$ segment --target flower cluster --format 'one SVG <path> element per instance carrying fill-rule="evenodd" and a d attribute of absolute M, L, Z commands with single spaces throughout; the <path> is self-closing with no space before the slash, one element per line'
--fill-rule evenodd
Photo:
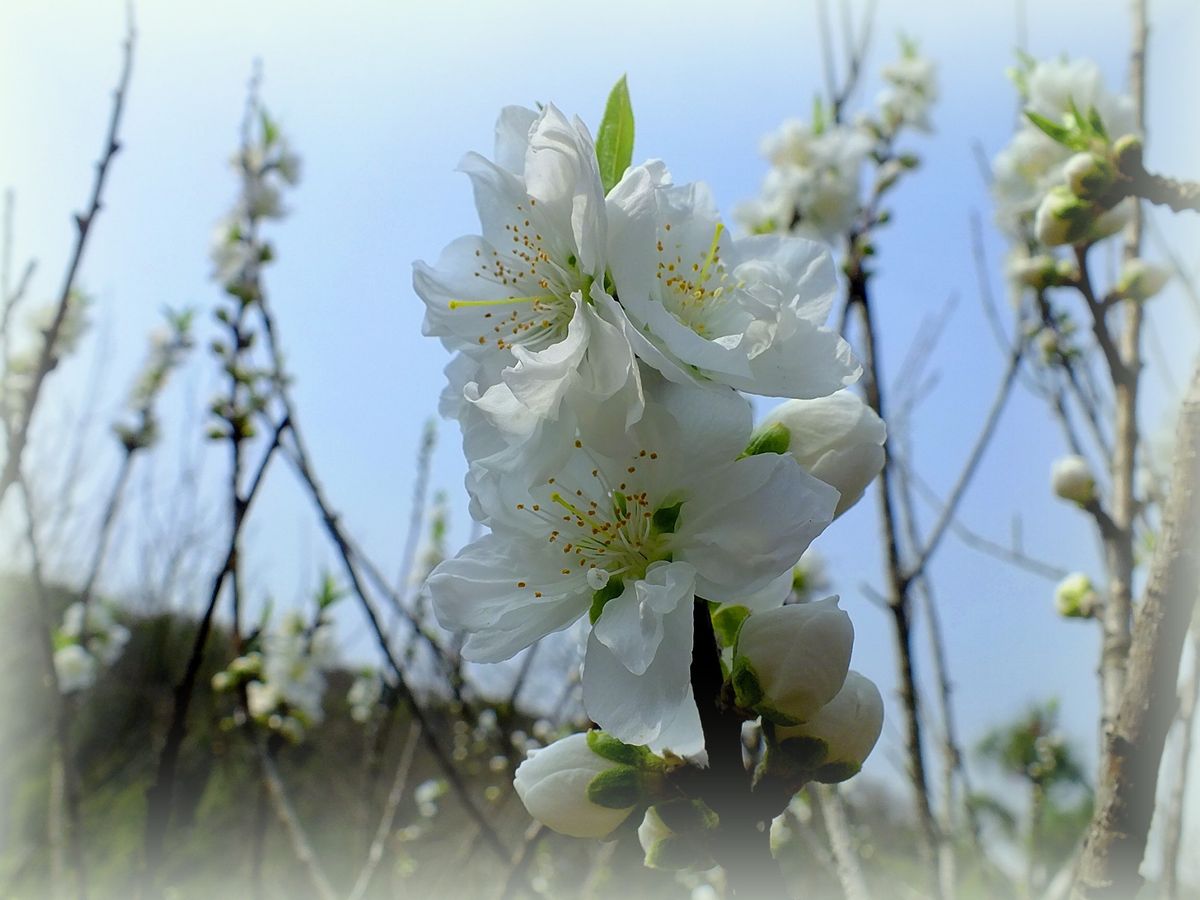
<path fill-rule="evenodd" d="M 54 636 L 54 664 L 60 692 L 64 694 L 85 690 L 94 683 L 100 668 L 110 666 L 119 658 L 130 637 L 129 629 L 118 622 L 110 605 L 101 601 L 94 601 L 86 605 L 77 601 L 65 610 L 62 623 Z"/>
<path fill-rule="evenodd" d="M 1098 67 L 1092 61 L 1059 59 L 1039 62 L 1025 57 L 1020 68 L 1012 73 L 1026 113 L 1011 141 L 993 160 L 993 188 L 999 225 L 1015 239 L 1051 246 L 1103 238 L 1120 229 L 1131 212 L 1130 200 L 1108 209 L 1096 203 L 1116 177 L 1116 166 L 1110 157 L 1120 137 L 1134 134 L 1134 105 L 1129 97 L 1108 92 Z"/>
<path fill-rule="evenodd" d="M 300 742 L 306 729 L 323 720 L 323 697 L 326 685 L 325 671 L 337 664 L 332 624 L 321 614 L 310 624 L 297 613 L 288 613 L 279 623 L 255 639 L 256 647 L 235 659 L 212 679 L 214 689 L 220 691 L 236 690 L 244 692 L 245 709 L 251 719 L 294 742 Z"/>
<path fill-rule="evenodd" d="M 454 352 L 440 408 L 461 424 L 472 515 L 491 531 L 436 567 L 428 579 L 428 593 L 442 626 L 465 634 L 463 657 L 476 662 L 501 662 L 546 635 L 588 618 L 582 697 L 588 716 L 604 729 L 608 757 L 624 766 L 593 817 L 563 818 L 540 798 L 565 794 L 548 783 L 578 787 L 603 774 L 591 755 L 597 737 L 562 739 L 531 758 L 518 773 L 516 787 L 535 816 L 567 833 L 593 834 L 624 818 L 635 804 L 633 787 L 661 770 L 660 752 L 699 758 L 705 743 L 690 680 L 694 616 L 709 610 L 777 611 L 793 590 L 793 569 L 812 540 L 859 495 L 882 464 L 883 424 L 847 388 L 861 373 L 845 341 L 824 325 L 837 290 L 832 258 L 821 246 L 801 237 L 772 235 L 732 239 L 703 184 L 675 185 L 662 161 L 631 165 L 632 147 L 615 146 L 610 120 L 620 113 L 620 84 L 602 126 L 599 153 L 586 127 L 549 104 L 539 111 L 510 107 L 498 119 L 494 161 L 471 153 L 460 164 L 474 188 L 482 232 L 453 241 L 435 265 L 415 263 L 414 287 L 426 305 L 425 330 Z M 819 680 L 815 710 L 833 699 L 847 676 L 814 660 L 801 677 Z M 792 398 L 761 430 L 753 431 L 751 406 L 741 392 Z M 759 672 L 771 666 L 776 647 L 750 653 Z"/>
<path fill-rule="evenodd" d="M 878 165 L 874 190 L 877 195 L 892 187 L 902 172 L 916 165 L 915 157 L 895 154 L 892 146 L 903 130 L 931 131 L 930 110 L 938 95 L 936 71 L 932 61 L 920 56 L 914 43 L 903 40 L 901 58 L 882 70 L 885 86 L 878 95 L 874 114 L 864 114 L 848 125 L 817 101 L 811 123 L 791 118 L 762 140 L 759 150 L 770 166 L 757 197 L 740 205 L 735 214 L 745 228 L 753 233 L 783 232 L 806 236 L 833 244 L 862 223 L 861 175 L 868 160 Z"/>

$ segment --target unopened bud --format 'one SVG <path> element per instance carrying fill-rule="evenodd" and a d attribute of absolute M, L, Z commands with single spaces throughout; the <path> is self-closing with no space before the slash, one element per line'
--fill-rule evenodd
<path fill-rule="evenodd" d="M 834 516 L 841 515 L 861 498 L 867 486 L 883 468 L 886 425 L 853 391 L 840 390 L 828 396 L 814 399 L 786 401 L 769 413 L 751 440 L 751 453 L 758 445 L 770 452 L 789 452 L 806 471 L 841 492 Z"/>
<path fill-rule="evenodd" d="M 1139 258 L 1136 258 L 1125 263 L 1116 287 L 1117 294 L 1125 298 L 1142 302 L 1160 292 L 1170 278 L 1170 272 L 1162 267 Z"/>
<path fill-rule="evenodd" d="M 1075 618 L 1087 618 L 1093 615 L 1097 602 L 1097 597 L 1091 580 L 1084 573 L 1073 573 L 1060 581 L 1055 590 L 1055 602 L 1057 611 L 1061 616 Z"/>
<path fill-rule="evenodd" d="M 1074 245 L 1088 239 L 1099 213 L 1094 204 L 1078 197 L 1068 187 L 1061 185 L 1051 189 L 1043 199 L 1037 210 L 1035 220 L 1035 233 L 1039 242 L 1047 246 Z"/>
<path fill-rule="evenodd" d="M 1086 459 L 1078 455 L 1068 455 L 1057 460 L 1052 464 L 1051 479 L 1052 489 L 1058 497 L 1072 501 L 1082 506 L 1087 505 L 1095 498 L 1095 478 Z"/>
<path fill-rule="evenodd" d="M 818 601 L 790 605 L 751 614 L 740 627 L 735 648 L 732 681 L 738 706 L 751 709 L 776 723 L 791 724 L 806 720 L 832 699 L 843 685 L 849 665 L 854 633 L 849 616 L 838 608 L 838 598 L 834 596 Z"/>
<path fill-rule="evenodd" d="M 881 733 L 884 713 L 882 697 L 874 683 L 857 672 L 849 671 L 842 688 L 834 698 L 807 721 L 795 726 L 778 728 L 775 734 L 780 750 L 811 774 L 811 779 L 822 783 L 838 783 L 856 775 L 874 747 Z"/>
<path fill-rule="evenodd" d="M 700 800 L 678 799 L 648 808 L 638 831 L 639 841 L 645 854 L 644 863 L 647 867 L 670 870 L 711 867 L 713 863 L 706 849 L 706 842 L 718 825 L 718 816 Z"/>
<path fill-rule="evenodd" d="M 1076 154 L 1068 160 L 1064 172 L 1070 190 L 1079 198 L 1093 201 L 1098 199 L 1111 188 L 1117 177 L 1116 166 L 1108 159 L 1095 153 L 1086 152 Z"/>
<path fill-rule="evenodd" d="M 1120 172 L 1127 175 L 1134 175 L 1139 173 L 1144 169 L 1143 156 L 1143 143 L 1140 137 L 1132 134 L 1120 136 L 1113 144 L 1113 157 Z"/>
<path fill-rule="evenodd" d="M 553 830 L 569 836 L 599 838 L 606 837 L 628 817 L 640 800 L 642 791 L 642 774 L 636 766 L 614 760 L 593 750 L 596 739 L 589 740 L 590 734 L 578 733 L 554 742 L 544 748 L 531 752 L 515 773 L 514 787 L 531 816 Z M 638 756 L 646 751 L 620 744 Z M 615 746 L 621 743 L 607 735 L 602 736 Z M 630 754 L 631 761 L 639 757 Z"/>

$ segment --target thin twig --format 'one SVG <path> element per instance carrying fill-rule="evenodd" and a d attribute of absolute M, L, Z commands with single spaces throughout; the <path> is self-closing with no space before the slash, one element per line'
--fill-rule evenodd
<path fill-rule="evenodd" d="M 413 721 L 408 731 L 381 817 L 364 863 L 347 900 L 360 900 L 369 888 L 382 857 L 388 839 L 392 833 L 398 808 L 405 791 L 421 732 L 420 722 Z"/>
<path fill-rule="evenodd" d="M 130 11 L 123 48 L 123 66 L 115 92 L 109 124 L 86 212 L 75 215 L 76 237 L 52 320 L 45 332 L 42 345 L 25 398 L 23 412 L 9 436 L 6 461 L 0 479 L 0 502 L 19 475 L 20 465 L 44 381 L 57 364 L 59 336 L 75 295 L 74 286 L 92 226 L 102 207 L 103 190 L 111 162 L 120 148 L 118 134 L 132 67 L 136 28 Z"/>
<path fill-rule="evenodd" d="M 312 888 L 322 900 L 334 900 L 338 897 L 323 870 L 291 802 L 275 762 L 263 746 L 256 744 L 256 751 L 269 797 L 288 838 L 294 854 L 307 874 Z"/>

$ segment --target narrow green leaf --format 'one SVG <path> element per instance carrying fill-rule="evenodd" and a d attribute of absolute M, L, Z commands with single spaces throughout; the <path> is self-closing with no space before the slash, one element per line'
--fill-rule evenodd
<path fill-rule="evenodd" d="M 1071 147 L 1071 131 L 1067 127 L 1057 123 L 1033 111 L 1027 110 L 1024 115 L 1037 127 L 1058 143 Z"/>
<path fill-rule="evenodd" d="M 602 183 L 606 193 L 614 187 L 632 162 L 634 139 L 634 118 L 626 80 L 623 75 L 610 92 L 601 124 L 597 134 L 596 149 Z"/>

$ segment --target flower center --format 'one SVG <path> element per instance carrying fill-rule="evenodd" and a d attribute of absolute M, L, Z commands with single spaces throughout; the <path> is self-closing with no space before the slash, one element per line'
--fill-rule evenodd
<path fill-rule="evenodd" d="M 580 272 L 575 254 L 553 253 L 542 233 L 542 216 L 533 197 L 526 204 L 516 204 L 516 217 L 503 227 L 511 236 L 512 246 L 504 249 L 493 247 L 489 254 L 480 248 L 475 250 L 477 261 L 473 277 L 508 288 L 512 295 L 494 299 L 455 298 L 448 303 L 451 310 L 496 307 L 482 314 L 484 330 L 477 339 L 480 345 L 494 344 L 500 351 L 519 344 L 535 351 L 556 343 L 565 336 L 576 307 L 571 295 L 578 291 L 587 299 L 592 279 Z"/>
<path fill-rule="evenodd" d="M 597 464 L 579 487 L 570 488 L 555 478 L 548 479 L 548 503 L 517 503 L 516 509 L 539 518 L 549 529 L 547 541 L 560 549 L 563 555 L 562 575 L 582 572 L 592 590 L 601 590 L 612 578 L 641 579 L 652 562 L 670 559 L 670 535 L 674 531 L 678 505 L 667 507 L 668 515 L 638 483 L 645 477 L 647 468 L 658 465 L 659 453 L 642 448 L 615 481 Z M 586 454 L 580 442 L 576 440 L 576 447 Z"/>
<path fill-rule="evenodd" d="M 719 244 L 724 228 L 723 223 L 716 223 L 708 252 L 689 264 L 679 252 L 672 259 L 660 239 L 657 244 L 660 258 L 657 268 L 657 277 L 667 289 L 663 293 L 662 302 L 678 320 L 703 337 L 709 337 L 712 315 L 727 302 L 726 291 L 727 274 L 721 261 Z"/>

